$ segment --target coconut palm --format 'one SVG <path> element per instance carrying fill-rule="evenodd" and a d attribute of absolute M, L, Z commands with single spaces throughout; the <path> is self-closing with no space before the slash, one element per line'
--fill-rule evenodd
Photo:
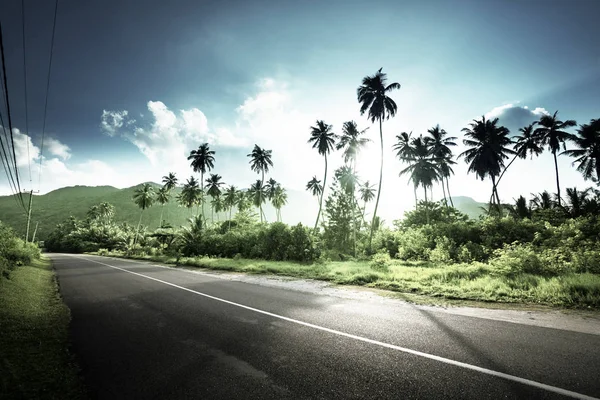
<path fill-rule="evenodd" d="M 360 111 L 361 115 L 368 111 L 368 118 L 373 123 L 377 120 L 379 124 L 381 152 L 379 184 L 373 217 L 373 221 L 376 217 L 381 191 L 383 167 L 383 156 L 384 148 L 383 143 L 382 124 L 383 120 L 395 116 L 397 109 L 396 103 L 387 95 L 392 91 L 400 88 L 400 84 L 395 82 L 387 85 L 387 75 L 383 72 L 381 67 L 375 75 L 363 77 L 362 83 L 357 89 L 357 101 L 361 104 Z M 369 251 L 371 248 L 374 223 L 372 222 L 369 240 Z"/>
<path fill-rule="evenodd" d="M 519 131 L 521 134 L 514 137 L 514 157 L 503 170 L 496 183 L 496 187 L 497 187 L 505 172 L 517 158 L 525 159 L 529 154 L 532 159 L 534 155 L 538 156 L 543 152 L 543 148 L 540 142 L 540 137 L 534 134 L 534 128 L 537 123 L 537 121 L 527 126 L 520 128 Z"/>
<path fill-rule="evenodd" d="M 399 135 L 396 135 L 396 144 L 394 144 L 393 148 L 396 152 L 396 156 L 402 161 L 406 161 L 412 157 L 412 153 L 413 149 L 411 145 L 412 137 L 412 131 L 409 133 L 403 132 Z M 418 204 L 417 191 L 417 187 L 415 184 L 413 187 L 414 191 L 415 203 L 415 209 Z"/>
<path fill-rule="evenodd" d="M 229 226 L 231 223 L 232 215 L 231 215 L 233 207 L 237 204 L 239 193 L 236 187 L 232 185 L 224 191 L 224 206 L 226 211 L 229 211 Z"/>
<path fill-rule="evenodd" d="M 222 196 L 219 194 L 220 195 L 212 196 L 211 203 L 211 209 L 215 212 L 217 217 L 217 221 L 219 221 L 219 213 L 223 211 L 224 211 L 224 202 Z M 211 218 L 212 220 L 212 216 L 211 214 Z"/>
<path fill-rule="evenodd" d="M 137 242 L 137 239 L 141 224 L 144 211 L 153 205 L 155 199 L 154 196 L 154 190 L 150 184 L 146 183 L 141 186 L 141 187 L 136 189 L 133 196 L 133 201 L 141 210 L 139 221 L 137 226 L 136 233 L 134 241 L 134 246 Z"/>
<path fill-rule="evenodd" d="M 515 201 L 514 206 L 509 206 L 510 214 L 515 218 L 523 219 L 526 218 L 531 218 L 531 207 L 528 206 L 527 201 L 524 196 L 519 196 Z"/>
<path fill-rule="evenodd" d="M 324 156 L 325 164 L 323 187 L 320 196 L 319 205 L 319 209 L 314 229 L 316 230 L 317 228 L 321 213 L 324 193 L 326 186 L 328 163 L 327 162 L 327 156 L 333 149 L 337 135 L 332 132 L 332 125 L 328 125 L 322 120 L 317 120 L 315 126 L 311 127 L 311 136 L 307 143 L 312 143 L 312 147 L 317 149 L 320 155 Z"/>
<path fill-rule="evenodd" d="M 202 193 L 197 180 L 192 175 L 186 182 L 183 186 L 181 192 L 178 197 L 178 200 L 181 205 L 187 208 L 192 212 L 193 205 L 197 205 L 202 203 L 201 199 Z"/>
<path fill-rule="evenodd" d="M 566 128 L 576 126 L 576 122 L 573 120 L 562 121 L 557 118 L 558 110 L 552 115 L 543 115 L 538 122 L 539 128 L 535 129 L 534 134 L 539 137 L 540 144 L 544 146 L 547 145 L 549 150 L 552 152 L 554 159 L 556 178 L 558 201 L 559 207 L 561 204 L 561 197 L 559 175 L 557 160 L 557 152 L 562 146 L 565 151 L 565 141 L 573 138 L 573 135 L 565 131 Z"/>
<path fill-rule="evenodd" d="M 251 153 L 246 156 L 251 158 L 250 162 L 251 169 L 256 172 L 261 174 L 261 186 L 264 190 L 264 180 L 265 172 L 269 172 L 269 167 L 273 167 L 272 156 L 272 150 L 266 150 L 255 144 L 255 145 Z M 264 214 L 261 203 L 260 207 L 261 221 L 263 220 Z"/>
<path fill-rule="evenodd" d="M 343 150 L 343 154 L 344 162 L 351 164 L 354 170 L 356 170 L 356 160 L 360 152 L 370 141 L 370 139 L 362 137 L 368 129 L 367 128 L 359 132 L 357 124 L 355 121 L 348 121 L 343 124 L 342 133 L 336 146 L 336 150 Z"/>
<path fill-rule="evenodd" d="M 561 153 L 577 159 L 572 164 L 578 163 L 577 170 L 582 173 L 585 180 L 589 179 L 600 184 L 600 119 L 592 119 L 589 124 L 582 124 L 577 131 L 576 135 L 572 135 L 569 139 L 577 148 L 564 151 Z"/>
<path fill-rule="evenodd" d="M 262 205 L 267 201 L 267 196 L 265 188 L 261 180 L 257 180 L 254 184 L 252 184 L 248 192 L 249 197 L 253 205 L 261 210 L 261 223 L 263 222 Z"/>
<path fill-rule="evenodd" d="M 164 205 L 168 203 L 170 200 L 170 193 L 166 185 L 160 188 L 159 188 L 156 194 L 156 200 L 160 205 L 161 203 L 161 211 L 159 223 L 159 227 L 162 226 L 163 221 L 163 217 Z"/>
<path fill-rule="evenodd" d="M 286 190 L 279 185 L 277 185 L 274 190 L 271 198 L 271 202 L 273 206 L 276 210 L 277 221 L 281 223 L 281 208 L 287 204 L 287 200 L 288 198 Z"/>
<path fill-rule="evenodd" d="M 270 178 L 265 185 L 265 190 L 269 201 L 272 200 L 276 190 L 279 185 L 280 187 L 280 185 L 277 181 L 272 178 Z"/>
<path fill-rule="evenodd" d="M 456 146 L 457 137 L 452 136 L 448 137 L 448 133 L 438 125 L 428 130 L 429 136 L 432 139 L 431 144 L 433 157 L 436 158 L 438 165 L 440 168 L 440 179 L 443 191 L 444 201 L 447 207 L 448 205 L 446 195 L 446 191 L 444 187 L 444 180 L 446 180 L 446 185 L 448 188 L 448 196 L 453 207 L 453 202 L 450 196 L 448 178 L 454 172 L 450 166 L 455 163 L 452 160 L 453 153 L 452 152 L 451 147 Z"/>
<path fill-rule="evenodd" d="M 366 205 L 375 198 L 375 191 L 374 186 L 376 185 L 371 185 L 367 179 L 358 189 L 360 196 L 361 201 L 363 201 L 363 209 L 362 218 L 364 224 L 365 222 L 365 217 Z"/>
<path fill-rule="evenodd" d="M 163 187 L 165 187 L 167 191 L 171 191 L 173 189 L 177 186 L 178 180 L 175 174 L 176 173 L 171 172 L 170 173 L 162 178 Z"/>
<path fill-rule="evenodd" d="M 239 212 L 243 212 L 247 210 L 251 207 L 252 203 L 251 198 L 251 194 L 249 191 L 245 190 L 240 190 L 239 192 L 238 190 L 238 195 L 236 203 L 237 208 Z"/>
<path fill-rule="evenodd" d="M 199 146 L 197 150 L 192 150 L 187 158 L 188 160 L 192 160 L 191 166 L 196 173 L 200 172 L 201 176 L 200 181 L 200 187 L 201 195 L 199 196 L 200 200 L 200 206 L 202 210 L 202 216 L 204 219 L 204 173 L 213 169 L 214 167 L 215 156 L 215 151 L 210 150 L 208 143 L 204 143 Z"/>
<path fill-rule="evenodd" d="M 356 256 L 356 219 L 355 214 L 356 202 L 356 198 L 355 194 L 357 185 L 359 184 L 359 180 L 357 175 L 353 169 L 349 166 L 346 165 L 336 170 L 335 176 L 338 180 L 341 188 L 348 198 L 350 202 L 352 209 L 352 218 L 353 222 L 352 226 L 353 232 L 353 255 Z"/>
<path fill-rule="evenodd" d="M 98 205 L 98 214 L 99 218 L 102 218 L 105 222 L 109 222 L 114 216 L 115 212 L 115 210 L 114 206 L 107 202 L 103 202 Z"/>
<path fill-rule="evenodd" d="M 87 216 L 90 221 L 93 221 L 99 219 L 100 214 L 99 211 L 99 207 L 98 205 L 94 205 L 90 207 L 90 208 L 87 212 Z"/>
<path fill-rule="evenodd" d="M 590 188 L 582 191 L 578 191 L 576 187 L 572 188 L 567 188 L 566 190 L 567 200 L 568 198 L 569 212 L 570 216 L 574 218 L 584 215 L 584 209 L 590 193 Z"/>
<path fill-rule="evenodd" d="M 495 195 L 496 204 L 500 206 L 500 199 L 497 190 L 496 183 L 496 179 L 500 174 L 505 165 L 504 160 L 508 159 L 510 154 L 514 154 L 513 150 L 508 147 L 513 143 L 509 136 L 509 130 L 503 126 L 498 126 L 498 118 L 489 120 L 482 116 L 481 120 L 475 120 L 467 127 L 462 129 L 466 137 L 462 142 L 469 148 L 459 155 L 459 158 L 464 157 L 465 162 L 469 164 L 468 172 L 474 172 L 476 176 L 482 180 L 489 176 L 492 181 L 492 201 Z"/>
<path fill-rule="evenodd" d="M 547 190 L 538 194 L 533 194 L 531 201 L 531 205 L 537 209 L 542 209 L 544 210 L 553 208 L 555 204 L 550 193 Z"/>
<path fill-rule="evenodd" d="M 207 191 L 207 195 L 211 196 L 212 199 L 211 204 L 211 222 L 214 222 L 214 212 L 216 211 L 213 206 L 215 198 L 219 197 L 221 194 L 221 186 L 225 185 L 225 183 L 221 181 L 222 177 L 217 174 L 211 174 L 209 178 L 206 179 Z"/>

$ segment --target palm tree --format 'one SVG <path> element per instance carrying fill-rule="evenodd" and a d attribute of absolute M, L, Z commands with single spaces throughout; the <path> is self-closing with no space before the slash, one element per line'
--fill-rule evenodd
<path fill-rule="evenodd" d="M 577 157 L 573 164 L 578 163 L 577 170 L 582 173 L 585 180 L 590 179 L 596 183 L 600 183 L 600 119 L 592 119 L 589 124 L 584 124 L 579 127 L 576 135 L 572 135 L 569 139 L 577 148 L 564 151 L 561 153 L 572 157 Z"/>
<path fill-rule="evenodd" d="M 150 184 L 146 183 L 147 184 L 143 184 L 141 188 L 137 188 L 134 193 L 133 199 L 136 205 L 141 209 L 140 218 L 137 226 L 136 233 L 134 241 L 134 247 L 137 242 L 138 233 L 141 225 L 143 213 L 147 208 L 151 207 L 154 202 L 154 190 Z"/>
<path fill-rule="evenodd" d="M 159 223 L 159 227 L 161 227 L 163 222 L 163 217 L 164 205 L 168 203 L 170 199 L 170 193 L 166 185 L 158 189 L 156 196 L 156 200 L 160 205 L 161 203 L 161 211 Z"/>
<path fill-rule="evenodd" d="M 316 120 L 316 126 L 311 127 L 311 136 L 307 143 L 312 143 L 312 147 L 317 149 L 320 155 L 324 156 L 325 164 L 325 168 L 323 184 L 323 188 L 321 192 L 319 203 L 319 209 L 314 229 L 316 231 L 320 217 L 325 188 L 326 188 L 327 171 L 328 167 L 327 160 L 327 156 L 333 149 L 337 136 L 332 131 L 332 125 L 328 125 L 322 120 Z"/>
<path fill-rule="evenodd" d="M 170 173 L 162 178 L 163 187 L 165 187 L 167 191 L 170 191 L 177 186 L 178 180 L 176 177 L 175 173 L 171 172 Z"/>
<path fill-rule="evenodd" d="M 226 184 L 220 180 L 223 178 L 217 174 L 211 174 L 209 178 L 208 177 L 206 181 L 207 187 L 207 194 L 212 197 L 211 208 L 211 222 L 214 222 L 214 214 L 213 214 L 215 210 L 213 206 L 215 198 L 220 196 L 221 192 L 221 186 Z"/>
<path fill-rule="evenodd" d="M 531 208 L 527 204 L 527 200 L 523 196 L 519 196 L 515 201 L 515 205 L 509 207 L 511 215 L 515 218 L 523 219 L 526 218 L 531 218 Z"/>
<path fill-rule="evenodd" d="M 410 133 L 402 132 L 400 135 L 396 135 L 397 142 L 394 144 L 393 148 L 396 152 L 396 156 L 402 161 L 406 161 L 412 157 L 414 157 L 412 153 L 413 149 L 411 145 L 412 135 L 412 131 Z M 415 209 L 418 205 L 417 190 L 417 185 L 413 186 L 414 190 L 415 202 Z"/>
<path fill-rule="evenodd" d="M 360 200 L 364 203 L 363 207 L 362 220 L 366 225 L 365 218 L 366 206 L 368 202 L 372 201 L 375 197 L 375 192 L 374 185 L 371 185 L 367 179 L 359 188 Z"/>
<path fill-rule="evenodd" d="M 473 120 L 468 127 L 461 129 L 465 134 L 464 145 L 471 147 L 459 155 L 459 158 L 464 156 L 465 162 L 469 164 L 468 172 L 473 172 L 482 180 L 489 176 L 492 181 L 492 199 L 495 194 L 496 204 L 500 207 L 500 199 L 497 191 L 496 182 L 496 177 L 499 176 L 504 166 L 504 160 L 509 158 L 508 154 L 515 154 L 508 146 L 512 145 L 512 141 L 509 137 L 509 131 L 506 127 L 497 125 L 499 119 L 487 120 L 484 115 L 481 120 Z"/>
<path fill-rule="evenodd" d="M 251 194 L 249 191 L 245 190 L 240 190 L 239 192 L 238 190 L 238 195 L 236 205 L 239 212 L 243 212 L 249 209 L 252 203 L 251 200 Z"/>
<path fill-rule="evenodd" d="M 213 196 L 211 202 L 211 209 L 215 212 L 217 217 L 217 221 L 219 221 L 219 213 L 223 211 L 224 211 L 224 202 L 222 197 L 219 193 L 219 195 Z"/>
<path fill-rule="evenodd" d="M 356 186 L 360 183 L 357 175 L 353 169 L 346 165 L 336 170 L 336 177 L 339 181 L 341 188 L 349 199 L 351 204 L 352 209 L 352 213 L 353 245 L 353 254 L 356 258 L 356 219 L 355 214 L 356 198 L 355 194 L 356 190 Z"/>
<path fill-rule="evenodd" d="M 548 149 L 552 152 L 554 159 L 556 178 L 558 201 L 559 207 L 561 204 L 561 199 L 559 175 L 556 152 L 560 149 L 561 144 L 566 151 L 565 141 L 573 138 L 573 135 L 565 131 L 566 128 L 576 126 L 576 122 L 573 120 L 560 121 L 557 117 L 558 110 L 551 116 L 547 115 L 543 115 L 538 122 L 539 128 L 535 129 L 534 135 L 538 136 L 541 145 L 548 145 Z"/>
<path fill-rule="evenodd" d="M 357 101 L 361 104 L 360 111 L 361 115 L 368 111 L 368 118 L 373 123 L 378 120 L 379 124 L 381 151 L 380 171 L 379 184 L 370 235 L 369 242 L 369 249 L 370 251 L 372 242 L 374 222 L 377 212 L 381 192 L 383 165 L 383 143 L 382 124 L 383 120 L 395 116 L 397 109 L 396 103 L 387 95 L 392 91 L 401 88 L 400 84 L 396 82 L 387 85 L 387 75 L 381 72 L 381 67 L 376 74 L 372 76 L 367 76 L 363 78 L 362 83 L 357 89 Z"/>
<path fill-rule="evenodd" d="M 251 158 L 250 162 L 251 168 L 254 172 L 261 173 L 261 187 L 265 186 L 264 185 L 264 178 L 265 172 L 269 172 L 269 167 L 273 167 L 272 156 L 272 150 L 266 150 L 262 148 L 255 144 L 255 145 L 251 153 L 246 156 Z M 260 205 L 261 221 L 262 222 L 264 214 L 261 203 Z"/>
<path fill-rule="evenodd" d="M 236 204 L 238 199 L 239 193 L 236 187 L 232 185 L 230 187 L 225 190 L 224 197 L 224 205 L 226 210 L 229 211 L 229 225 L 231 225 L 231 217 L 232 219 L 231 213 L 233 208 Z"/>
<path fill-rule="evenodd" d="M 520 135 L 515 136 L 513 139 L 515 141 L 514 148 L 514 157 L 503 170 L 496 183 L 496 187 L 497 187 L 505 172 L 517 158 L 525 159 L 529 153 L 532 159 L 534 155 L 538 156 L 544 151 L 541 145 L 539 136 L 534 134 L 534 127 L 537 123 L 537 121 L 527 126 L 519 129 Z"/>
<path fill-rule="evenodd" d="M 323 187 L 320 180 L 318 180 L 316 176 L 312 176 L 314 177 L 309 181 L 308 182 L 306 186 L 306 190 L 310 192 L 313 196 L 317 197 L 317 202 L 320 202 L 320 197 L 323 191 Z"/>
<path fill-rule="evenodd" d="M 578 191 L 576 187 L 572 188 L 566 188 L 566 194 L 568 199 L 569 207 L 569 212 L 571 217 L 575 218 L 580 216 L 584 214 L 584 209 L 590 193 L 590 188 L 582 191 Z"/>
<path fill-rule="evenodd" d="M 288 197 L 285 189 L 280 186 L 282 185 L 277 185 L 272 195 L 271 200 L 272 205 L 276 209 L 277 221 L 281 223 L 281 208 L 287 204 L 287 199 Z"/>
<path fill-rule="evenodd" d="M 265 189 L 261 180 L 257 180 L 254 184 L 252 184 L 248 192 L 248 193 L 253 205 L 261 210 L 261 224 L 263 221 L 262 208 L 262 204 L 266 202 L 267 198 Z"/>
<path fill-rule="evenodd" d="M 200 205 L 202 209 L 202 216 L 204 219 L 204 179 L 203 177 L 205 172 L 212 170 L 214 167 L 214 160 L 215 151 L 210 150 L 208 143 L 204 143 L 199 146 L 197 150 L 192 150 L 187 158 L 188 160 L 192 160 L 191 165 L 195 173 L 201 172 L 200 187 L 201 192 L 200 199 Z"/>
<path fill-rule="evenodd" d="M 269 201 L 272 200 L 276 190 L 278 186 L 280 186 L 278 182 L 272 178 L 270 178 L 267 182 L 265 186 L 265 190 Z"/>
<path fill-rule="evenodd" d="M 545 191 L 538 194 L 533 194 L 531 201 L 532 206 L 533 206 L 537 209 L 544 209 L 544 210 L 553 208 L 554 206 L 554 202 L 551 197 L 550 193 L 547 191 Z"/>
<path fill-rule="evenodd" d="M 197 180 L 192 175 L 186 182 L 183 186 L 180 194 L 178 198 L 179 203 L 192 211 L 192 207 L 197 204 L 201 203 L 200 198 L 201 200 L 202 193 Z"/>
<path fill-rule="evenodd" d="M 448 204 L 446 197 L 446 191 L 444 187 L 444 179 L 446 179 L 446 185 L 448 188 L 448 196 L 453 207 L 453 202 L 450 196 L 448 178 L 453 171 L 450 165 L 454 163 L 452 160 L 453 153 L 450 147 L 456 146 L 457 137 L 447 137 L 447 132 L 438 125 L 427 130 L 431 138 L 432 154 L 440 168 L 440 175 L 441 185 L 443 190 L 444 200 L 447 208 Z"/>
<path fill-rule="evenodd" d="M 90 221 L 93 221 L 99 219 L 100 215 L 99 207 L 98 205 L 94 205 L 90 207 L 90 208 L 87 212 L 87 216 Z"/>

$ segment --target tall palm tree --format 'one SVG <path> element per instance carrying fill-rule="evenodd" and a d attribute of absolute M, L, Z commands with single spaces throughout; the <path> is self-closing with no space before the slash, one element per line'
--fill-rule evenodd
<path fill-rule="evenodd" d="M 480 120 L 475 120 L 467 127 L 462 129 L 466 137 L 462 142 L 469 148 L 457 157 L 464 157 L 465 162 L 469 164 L 468 172 L 474 172 L 476 176 L 482 180 L 489 176 L 492 181 L 492 199 L 495 194 L 496 204 L 500 207 L 500 199 L 497 191 L 496 180 L 504 167 L 504 160 L 508 159 L 510 154 L 514 154 L 514 151 L 509 148 L 513 141 L 509 138 L 509 130 L 503 126 L 498 126 L 498 118 L 491 120 L 487 120 L 484 115 Z"/>
<path fill-rule="evenodd" d="M 596 183 L 600 183 L 600 119 L 592 119 L 589 124 L 581 124 L 576 134 L 568 138 L 577 148 L 564 151 L 561 153 L 577 159 L 572 164 L 578 163 L 577 170 L 582 173 L 585 180 L 590 179 Z"/>
<path fill-rule="evenodd" d="M 413 149 L 411 145 L 412 137 L 412 131 L 409 133 L 403 132 L 399 135 L 396 135 L 396 144 L 393 145 L 393 148 L 396 152 L 396 156 L 402 161 L 406 161 L 413 157 Z M 414 191 L 415 203 L 415 209 L 418 204 L 417 191 L 417 187 L 415 184 L 413 187 Z"/>
<path fill-rule="evenodd" d="M 287 200 L 288 198 L 286 190 L 278 184 L 274 190 L 271 198 L 271 202 L 273 206 L 276 210 L 277 222 L 281 222 L 282 218 L 281 217 L 281 208 L 287 204 Z"/>
<path fill-rule="evenodd" d="M 265 185 L 265 189 L 267 196 L 268 200 L 270 201 L 272 200 L 276 190 L 279 185 L 280 187 L 280 185 L 275 179 L 271 178 L 270 178 Z"/>
<path fill-rule="evenodd" d="M 446 196 L 446 191 L 444 187 L 444 179 L 446 179 L 446 185 L 448 188 L 448 196 L 453 207 L 453 202 L 450 196 L 448 178 L 453 171 L 450 165 L 454 163 L 452 159 L 453 154 L 451 148 L 457 145 L 456 143 L 457 137 L 452 136 L 448 137 L 448 133 L 438 125 L 427 130 L 431 139 L 432 155 L 436 160 L 440 169 L 440 177 L 446 208 L 448 204 Z"/>
<path fill-rule="evenodd" d="M 367 179 L 359 188 L 359 192 L 361 201 L 363 201 L 363 207 L 362 220 L 366 225 L 365 218 L 366 206 L 368 202 L 372 201 L 375 197 L 375 192 L 374 185 L 371 185 Z"/>
<path fill-rule="evenodd" d="M 306 190 L 310 192 L 313 196 L 317 197 L 317 202 L 320 202 L 320 197 L 323 191 L 323 187 L 320 180 L 318 180 L 316 176 L 312 176 L 314 177 L 309 181 L 308 182 L 306 186 Z"/>
<path fill-rule="evenodd" d="M 532 159 L 534 155 L 539 156 L 543 151 L 540 141 L 540 137 L 534 134 L 534 128 L 537 123 L 537 121 L 527 126 L 520 128 L 519 131 L 521 134 L 514 137 L 514 158 L 505 166 L 496 183 L 496 187 L 497 187 L 505 172 L 517 158 L 525 159 L 529 153 Z"/>
<path fill-rule="evenodd" d="M 188 160 L 192 160 L 191 166 L 196 173 L 200 172 L 201 176 L 200 181 L 200 189 L 201 193 L 200 198 L 200 206 L 202 210 L 202 216 L 204 219 L 204 173 L 213 169 L 214 167 L 215 156 L 215 151 L 210 150 L 208 143 L 204 143 L 199 146 L 197 150 L 192 150 L 187 158 Z"/>
<path fill-rule="evenodd" d="M 356 192 L 356 188 L 359 183 L 358 175 L 350 166 L 346 165 L 336 170 L 336 178 L 338 179 L 341 188 L 348 198 L 350 202 L 352 208 L 351 213 L 352 218 L 353 242 L 353 254 L 356 258 L 356 216 L 355 218 L 356 198 L 355 194 Z"/>
<path fill-rule="evenodd" d="M 243 212 L 247 210 L 251 207 L 252 203 L 251 195 L 250 191 L 246 190 L 239 190 L 237 199 L 236 204 L 237 208 L 239 212 Z"/>
<path fill-rule="evenodd" d="M 192 175 L 186 182 L 183 186 L 180 195 L 178 196 L 178 200 L 180 204 L 187 208 L 192 212 L 193 206 L 201 203 L 202 192 L 199 185 L 197 180 Z"/>
<path fill-rule="evenodd" d="M 333 149 L 337 135 L 332 132 L 332 125 L 328 125 L 322 120 L 316 120 L 316 126 L 311 127 L 311 136 L 307 143 L 312 143 L 312 147 L 317 149 L 320 155 L 324 156 L 325 163 L 325 167 L 323 185 L 323 189 L 321 192 L 319 204 L 319 209 L 314 228 L 316 232 L 321 213 L 323 199 L 326 186 L 328 163 L 327 165 L 327 156 Z"/>
<path fill-rule="evenodd" d="M 209 178 L 206 179 L 207 189 L 207 194 L 212 197 L 211 208 L 211 222 L 214 222 L 214 214 L 213 214 L 215 210 L 213 206 L 214 204 L 214 199 L 221 195 L 221 186 L 225 185 L 225 183 L 221 181 L 222 177 L 217 174 L 211 174 Z"/>
<path fill-rule="evenodd" d="M 557 152 L 561 146 L 566 150 L 565 145 L 565 141 L 570 139 L 574 136 L 564 130 L 577 125 L 574 120 L 561 121 L 557 117 L 558 111 L 556 111 L 552 116 L 547 115 L 543 115 L 538 122 L 539 128 L 535 129 L 534 134 L 539 137 L 541 145 L 547 145 L 549 150 L 552 152 L 554 159 L 556 178 L 558 201 L 559 207 L 561 204 L 561 197 L 559 175 L 557 160 Z"/>
<path fill-rule="evenodd" d="M 248 192 L 248 193 L 253 205 L 261 210 L 261 223 L 263 222 L 262 205 L 267 201 L 267 196 L 265 188 L 261 180 L 257 180 L 254 184 L 252 184 Z"/>
<path fill-rule="evenodd" d="M 160 188 L 159 188 L 156 194 L 156 200 L 160 205 L 161 203 L 161 211 L 159 223 L 159 227 L 161 227 L 163 223 L 163 217 L 164 205 L 168 203 L 170 200 L 170 193 L 166 185 Z"/>
<path fill-rule="evenodd" d="M 381 150 L 380 171 L 379 184 L 369 239 L 369 250 L 370 252 L 375 223 L 373 223 L 376 217 L 381 192 L 383 165 L 383 141 L 382 124 L 383 120 L 395 116 L 397 109 L 396 102 L 387 95 L 392 91 L 400 89 L 401 85 L 396 82 L 387 85 L 387 74 L 383 73 L 381 67 L 375 75 L 363 77 L 362 83 L 357 89 L 357 101 L 361 104 L 360 111 L 361 115 L 368 111 L 368 118 L 373 123 L 378 119 L 379 125 Z"/>
<path fill-rule="evenodd" d="M 137 242 L 137 239 L 141 224 L 142 220 L 143 213 L 145 210 L 153 205 L 155 199 L 154 196 L 154 190 L 150 184 L 147 183 L 142 185 L 142 187 L 136 189 L 134 193 L 133 199 L 135 204 L 141 209 L 140 218 L 137 226 L 136 233 L 134 240 L 134 246 Z"/>
<path fill-rule="evenodd" d="M 215 212 L 217 217 L 217 221 L 219 221 L 219 213 L 223 211 L 224 211 L 224 202 L 223 198 L 220 193 L 217 195 L 212 197 L 211 204 L 211 209 Z M 212 216 L 211 214 L 211 218 L 212 220 Z"/>
<path fill-rule="evenodd" d="M 224 205 L 226 210 L 229 211 L 229 225 L 231 225 L 231 223 L 232 215 L 231 215 L 233 207 L 236 205 L 239 194 L 238 190 L 235 186 L 231 185 L 230 187 L 225 190 L 224 197 Z"/>
<path fill-rule="evenodd" d="M 178 180 L 175 174 L 176 173 L 171 172 L 170 173 L 162 178 L 163 187 L 165 187 L 167 191 L 171 191 L 173 189 L 177 186 Z"/>
<path fill-rule="evenodd" d="M 246 156 L 251 158 L 250 162 L 249 162 L 252 170 L 258 173 L 261 173 L 261 187 L 264 187 L 264 178 L 265 172 L 269 172 L 269 167 L 273 167 L 272 156 L 272 150 L 266 150 L 255 144 L 255 145 L 251 153 Z M 261 222 L 265 216 L 262 207 L 262 202 L 260 208 L 261 218 Z"/>

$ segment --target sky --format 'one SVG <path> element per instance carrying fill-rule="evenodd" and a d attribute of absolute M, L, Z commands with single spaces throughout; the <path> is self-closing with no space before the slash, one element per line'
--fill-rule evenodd
<path fill-rule="evenodd" d="M 406 176 L 397 176 L 403 166 L 392 151 L 395 136 L 404 131 L 419 134 L 438 124 L 459 140 L 454 153 L 463 152 L 461 128 L 480 116 L 496 117 L 516 135 L 519 128 L 557 109 L 561 118 L 584 123 L 600 116 L 600 43 L 596 20 L 600 7 L 596 0 L 557 1 L 553 0 L 357 1 L 250 1 L 147 0 L 59 1 L 41 172 L 39 166 L 54 1 L 25 0 L 25 54 L 23 49 L 21 1 L 11 0 L 0 3 L 0 16 L 5 43 L 7 75 L 16 150 L 23 188 L 48 192 L 68 185 L 110 185 L 122 188 L 148 181 L 158 182 L 169 172 L 176 172 L 182 182 L 193 173 L 185 156 L 205 141 L 216 151 L 215 171 L 226 183 L 246 188 L 260 176 L 250 170 L 247 155 L 255 144 L 272 150 L 274 166 L 269 175 L 291 190 L 303 191 L 307 181 L 315 175 L 322 180 L 324 161 L 307 142 L 311 126 L 321 118 L 339 134 L 344 121 L 355 120 L 373 141 L 359 158 L 358 169 L 361 179 L 377 183 L 379 168 L 379 129 L 360 114 L 355 92 L 363 77 L 383 68 L 390 82 L 399 82 L 402 88 L 390 95 L 398 103 L 398 115 L 383 124 L 384 170 L 380 212 L 388 222 L 414 206 L 414 194 Z M 556 188 L 552 155 L 546 152 L 540 158 L 515 161 L 497 189 L 503 201 Z M 487 202 L 492 184 L 467 173 L 467 165 L 460 159 L 450 182 L 451 193 Z M 562 187 L 591 187 L 571 165 L 571 158 L 558 157 Z M 339 153 L 330 156 L 330 173 L 343 162 Z M 5 175 L 0 175 L 0 194 L 11 194 Z M 27 119 L 25 102 L 23 54 L 27 77 Z M 434 198 L 442 197 L 441 188 L 434 187 Z"/>

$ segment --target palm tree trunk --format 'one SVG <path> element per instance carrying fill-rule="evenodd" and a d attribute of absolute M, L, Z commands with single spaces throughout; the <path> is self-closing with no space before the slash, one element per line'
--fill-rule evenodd
<path fill-rule="evenodd" d="M 356 217 L 355 213 L 356 203 L 355 191 L 354 184 L 356 176 L 356 159 L 354 159 L 353 166 L 353 175 L 354 173 L 352 188 L 353 189 L 352 194 L 352 209 L 353 231 L 353 256 L 356 257 Z"/>
<path fill-rule="evenodd" d="M 230 230 L 231 226 L 232 212 L 232 208 L 234 207 L 230 206 L 229 209 L 229 216 L 228 227 Z"/>
<path fill-rule="evenodd" d="M 362 215 L 362 219 L 363 225 L 367 226 L 366 225 L 365 215 L 366 211 L 366 206 L 367 202 L 365 200 L 364 203 Z"/>
<path fill-rule="evenodd" d="M 134 238 L 134 247 L 135 247 L 139 233 L 140 228 L 143 214 L 144 210 L 144 209 L 141 210 L 139 221 L 136 230 L 136 234 Z"/>
<path fill-rule="evenodd" d="M 560 190 L 559 173 L 558 169 L 556 152 L 554 150 L 553 152 L 554 160 L 556 176 L 557 192 L 558 198 L 558 202 L 560 208 L 561 205 L 561 194 Z"/>
<path fill-rule="evenodd" d="M 443 178 L 442 177 L 441 184 L 443 191 L 443 197 L 446 208 L 448 208 L 448 202 L 446 196 L 446 192 L 444 186 Z"/>
<path fill-rule="evenodd" d="M 424 191 L 425 201 L 426 217 L 426 221 L 428 225 L 430 222 L 429 212 L 429 208 L 427 196 L 427 189 L 425 185 L 423 185 Z"/>
<path fill-rule="evenodd" d="M 450 193 L 449 184 L 449 180 L 447 176 L 446 178 L 446 182 L 448 197 L 450 200 L 451 205 L 454 209 L 453 201 Z"/>
<path fill-rule="evenodd" d="M 415 210 L 417 209 L 418 205 L 417 188 L 417 186 L 415 185 L 413 185 L 414 189 L 415 205 Z"/>
<path fill-rule="evenodd" d="M 201 201 L 200 201 L 202 216 L 203 220 L 205 219 L 204 208 L 204 192 L 203 187 L 204 189 L 203 182 L 203 171 L 201 171 Z"/>
<path fill-rule="evenodd" d="M 380 198 L 382 183 L 383 161 L 384 148 L 383 144 L 382 127 L 382 120 L 386 115 L 382 114 L 379 119 L 380 131 L 380 145 L 381 149 L 380 170 L 380 174 L 378 186 L 378 192 L 375 205 L 374 212 L 371 225 L 371 229 L 368 248 L 370 253 L 372 248 L 372 241 L 374 230 L 374 224 L 377 212 L 379 202 Z"/>
<path fill-rule="evenodd" d="M 326 188 L 327 171 L 328 165 L 327 159 L 327 155 L 326 152 L 324 156 L 325 162 L 325 168 L 323 186 L 323 190 L 322 188 L 319 204 L 319 209 L 317 217 L 315 224 L 314 231 L 316 232 L 322 209 L 322 204 L 324 195 Z"/>
<path fill-rule="evenodd" d="M 497 191 L 497 187 L 506 171 L 518 157 L 519 155 L 519 153 L 517 153 L 509 163 L 503 170 L 498 179 L 496 182 L 495 187 L 496 193 Z"/>
<path fill-rule="evenodd" d="M 164 202 L 161 206 L 161 211 L 159 223 L 159 228 L 162 227 L 162 221 L 164 209 L 164 204 L 165 206 Z"/>

